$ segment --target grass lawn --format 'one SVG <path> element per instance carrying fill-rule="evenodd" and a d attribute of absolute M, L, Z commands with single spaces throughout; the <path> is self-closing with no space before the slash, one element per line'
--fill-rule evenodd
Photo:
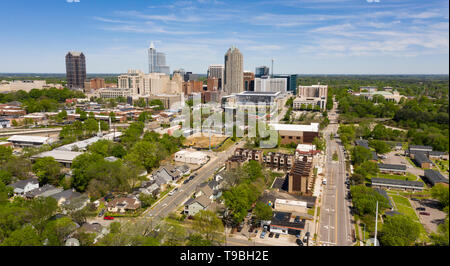
<path fill-rule="evenodd" d="M 416 165 L 411 159 L 412 158 L 406 157 L 405 158 L 412 166 L 416 168 L 421 169 L 421 168 Z"/>
<path fill-rule="evenodd" d="M 217 149 L 216 149 L 213 151 L 220 152 L 226 150 L 231 146 L 235 144 L 236 142 L 231 139 L 232 138 L 227 138 L 229 139 L 226 139 L 224 143 L 223 142 L 222 146 Z M 236 140 L 239 141 L 239 139 Z"/>
<path fill-rule="evenodd" d="M 441 160 L 432 160 L 435 165 L 443 172 L 447 172 L 449 169 L 449 161 Z"/>
<path fill-rule="evenodd" d="M 428 242 L 428 235 L 424 227 L 420 222 L 419 218 L 414 210 L 411 205 L 408 199 L 402 196 L 396 195 L 391 195 L 391 196 L 394 201 L 397 208 L 397 211 L 404 214 L 405 215 L 409 216 L 413 221 L 415 221 L 420 224 L 420 230 L 421 234 L 419 238 L 422 241 Z"/>
<path fill-rule="evenodd" d="M 401 180 L 418 181 L 423 182 L 421 179 L 414 175 L 410 173 L 406 173 L 406 175 L 397 175 L 385 174 L 379 173 L 377 177 L 379 178 L 392 179 Z"/>

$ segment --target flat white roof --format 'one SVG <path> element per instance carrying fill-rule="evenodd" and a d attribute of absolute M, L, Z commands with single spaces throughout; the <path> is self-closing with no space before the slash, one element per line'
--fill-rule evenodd
<path fill-rule="evenodd" d="M 176 155 L 181 155 L 188 156 L 192 158 L 192 157 L 195 158 L 201 158 L 199 159 L 206 157 L 206 153 L 205 155 L 204 153 L 199 151 L 195 151 L 181 150 L 176 153 Z"/>
<path fill-rule="evenodd" d="M 316 146 L 311 144 L 298 144 L 296 150 L 303 151 L 308 151 L 315 150 L 316 148 Z"/>
<path fill-rule="evenodd" d="M 40 143 L 45 143 L 51 138 L 47 137 L 38 136 L 22 135 L 14 135 L 9 138 L 6 140 L 11 141 L 29 142 Z"/>
<path fill-rule="evenodd" d="M 307 207 L 307 202 L 301 201 L 290 200 L 282 199 L 276 199 L 275 202 L 275 207 L 278 204 L 283 204 L 296 206 L 301 207 Z"/>
<path fill-rule="evenodd" d="M 34 158 L 52 157 L 57 161 L 68 161 L 72 162 L 76 157 L 84 153 L 82 152 L 77 152 L 61 150 L 51 150 L 53 151 L 49 151 L 38 154 L 31 157 Z"/>
<path fill-rule="evenodd" d="M 319 130 L 319 123 L 312 123 L 309 125 L 303 125 L 283 124 L 269 124 L 269 126 L 272 126 L 274 130 L 280 131 L 294 131 L 313 132 L 318 132 Z"/>

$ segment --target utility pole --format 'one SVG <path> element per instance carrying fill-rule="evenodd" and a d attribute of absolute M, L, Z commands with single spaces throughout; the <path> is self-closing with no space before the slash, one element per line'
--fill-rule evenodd
<path fill-rule="evenodd" d="M 375 228 L 374 244 L 374 246 L 377 246 L 377 241 L 378 243 L 377 236 L 377 226 L 378 210 L 378 200 L 376 203 L 376 213 Z"/>

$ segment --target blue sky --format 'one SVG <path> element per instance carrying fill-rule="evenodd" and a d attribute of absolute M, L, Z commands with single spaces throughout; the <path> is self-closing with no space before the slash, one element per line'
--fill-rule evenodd
<path fill-rule="evenodd" d="M 146 50 L 152 40 L 158 50 L 166 53 L 166 59 L 172 71 L 180 67 L 195 73 L 205 73 L 209 64 L 223 64 L 224 53 L 232 45 L 236 45 L 244 55 L 244 69 L 253 71 L 259 65 L 269 65 L 274 57 L 274 73 L 336 74 L 449 74 L 449 0 L 264 0 L 260 1 L 210 0 L 171 1 L 103 0 L 79 0 L 75 2 L 68 0 L 0 0 L 0 21 L 2 36 L 0 43 L 0 72 L 65 72 L 64 55 L 70 50 L 81 51 L 87 56 L 87 73 L 122 73 L 131 68 L 148 71 Z"/>

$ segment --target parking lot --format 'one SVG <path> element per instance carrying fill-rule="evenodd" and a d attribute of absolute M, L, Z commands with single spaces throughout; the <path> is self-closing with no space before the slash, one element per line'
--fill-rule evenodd
<path fill-rule="evenodd" d="M 424 173 L 423 169 L 418 168 L 413 165 L 411 165 L 404 155 L 396 155 L 399 154 L 403 154 L 403 151 L 392 151 L 387 154 L 386 155 L 386 159 L 382 159 L 383 163 L 390 164 L 402 164 L 407 166 L 407 172 L 412 174 L 418 177 L 424 175 Z"/>
<path fill-rule="evenodd" d="M 443 222 L 446 216 L 446 214 L 439 209 L 439 205 L 438 201 L 429 199 L 423 199 L 419 201 L 414 200 L 410 200 L 411 204 L 420 220 L 423 225 L 428 233 L 436 232 L 439 224 Z M 421 215 L 420 212 L 426 212 L 431 215 Z M 425 210 L 417 210 L 417 208 L 425 208 Z"/>

